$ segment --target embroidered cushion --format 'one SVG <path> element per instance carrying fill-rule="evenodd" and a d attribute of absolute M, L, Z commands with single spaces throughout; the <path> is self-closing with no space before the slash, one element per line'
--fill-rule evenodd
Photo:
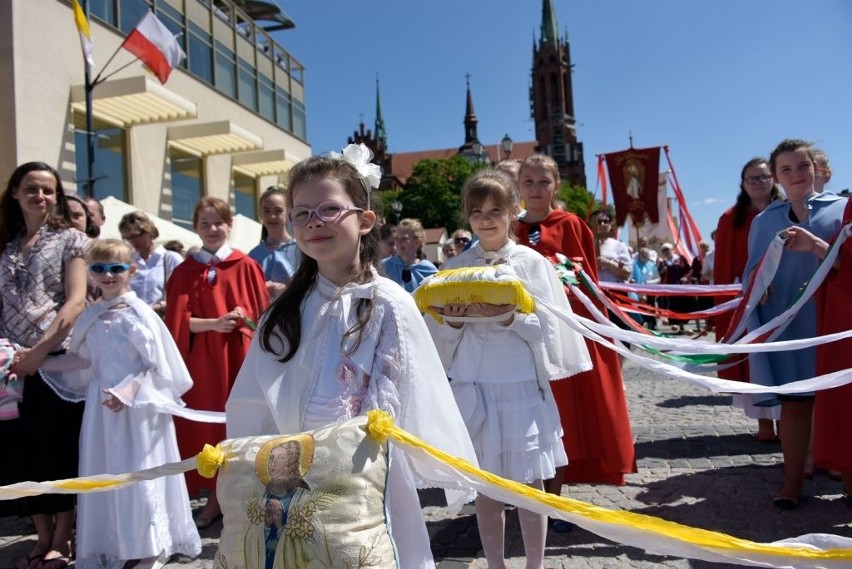
<path fill-rule="evenodd" d="M 516 306 L 519 312 L 528 313 L 535 311 L 535 302 L 515 272 L 508 265 L 488 265 L 441 270 L 423 283 L 414 293 L 415 300 L 420 311 L 429 314 L 441 323 L 442 318 L 435 308 L 440 308 L 447 304 L 461 304 L 484 303 L 499 305 L 507 304 Z"/>
<path fill-rule="evenodd" d="M 395 546 L 388 531 L 384 506 L 388 462 L 387 445 L 379 445 L 368 437 L 365 431 L 366 417 L 361 416 L 313 431 L 290 436 L 276 435 L 226 440 L 220 445 L 226 458 L 219 471 L 217 491 L 222 510 L 224 526 L 214 564 L 215 569 L 372 568 L 397 568 Z"/>

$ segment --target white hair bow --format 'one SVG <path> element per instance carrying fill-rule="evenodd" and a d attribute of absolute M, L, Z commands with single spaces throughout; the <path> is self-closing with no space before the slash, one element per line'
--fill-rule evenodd
<path fill-rule="evenodd" d="M 349 144 L 343 149 L 342 154 L 332 152 L 328 153 L 331 158 L 340 159 L 352 165 L 357 171 L 359 176 L 364 183 L 368 196 L 372 189 L 378 189 L 382 174 L 381 167 L 370 162 L 373 157 L 372 151 L 362 143 L 357 144 Z"/>

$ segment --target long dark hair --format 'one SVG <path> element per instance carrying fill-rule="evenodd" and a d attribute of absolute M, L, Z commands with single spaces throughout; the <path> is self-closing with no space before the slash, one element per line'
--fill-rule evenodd
<path fill-rule="evenodd" d="M 51 166 L 43 162 L 28 162 L 17 167 L 10 177 L 5 191 L 0 199 L 0 254 L 4 251 L 8 244 L 18 236 L 25 229 L 25 222 L 19 201 L 12 196 L 14 190 L 19 187 L 24 177 L 31 172 L 38 171 L 45 171 L 50 173 L 56 181 L 56 204 L 53 212 L 48 213 L 46 224 L 53 229 L 65 229 L 71 226 L 68 216 L 64 190 L 58 172 Z"/>
<path fill-rule="evenodd" d="M 80 197 L 74 194 L 67 194 L 65 202 L 65 215 L 69 220 L 71 217 L 71 213 L 69 210 L 69 202 L 74 201 L 78 203 L 82 206 L 86 221 L 85 229 L 84 233 L 90 238 L 94 239 L 99 237 L 100 233 L 100 229 L 94 222 L 91 214 L 85 201 Z"/>
<path fill-rule="evenodd" d="M 259 204 L 262 211 L 263 203 L 268 197 L 275 195 L 279 195 L 284 198 L 286 203 L 286 193 L 276 186 L 270 186 L 262 193 L 259 199 Z M 268 231 L 265 225 L 262 223 L 261 238 L 261 243 L 265 242 L 268 235 Z"/>
<path fill-rule="evenodd" d="M 733 224 L 735 228 L 740 228 L 744 226 L 746 222 L 748 214 L 752 204 L 751 199 L 745 189 L 744 181 L 746 172 L 749 168 L 765 164 L 769 167 L 769 163 L 764 157 L 755 157 L 748 161 L 741 169 L 740 184 L 740 191 L 738 194 L 734 208 Z M 770 203 L 780 198 L 780 191 L 776 183 L 773 187 L 770 193 Z"/>
<path fill-rule="evenodd" d="M 301 307 L 304 299 L 316 282 L 318 271 L 317 261 L 306 255 L 302 255 L 300 264 L 291 282 L 279 298 L 270 306 L 260 327 L 260 342 L 263 349 L 271 353 L 281 350 L 285 354 L 278 360 L 283 363 L 293 358 L 299 347 L 301 339 Z M 286 198 L 288 209 L 293 208 L 293 197 L 299 185 L 319 178 L 332 177 L 339 181 L 356 207 L 366 210 L 370 209 L 369 196 L 355 168 L 341 159 L 319 156 L 299 162 L 290 172 Z M 372 268 L 377 264 L 379 253 L 379 229 L 377 223 L 369 233 L 361 236 L 360 243 L 359 263 L 351 275 L 350 282 L 361 284 L 373 281 Z M 369 299 L 358 299 L 356 307 L 357 323 L 344 334 L 340 347 L 354 334 L 358 334 L 358 339 L 351 348 L 346 351 L 346 356 L 354 353 L 360 344 L 361 335 L 373 313 L 373 302 Z"/>

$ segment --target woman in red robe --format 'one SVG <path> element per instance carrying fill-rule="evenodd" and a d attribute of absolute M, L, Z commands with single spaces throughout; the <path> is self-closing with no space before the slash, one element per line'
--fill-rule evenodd
<path fill-rule="evenodd" d="M 600 483 L 624 485 L 624 474 L 636 472 L 635 453 L 620 365 L 617 353 L 587 339 L 586 343 L 594 366 L 593 370 L 550 384 L 559 410 L 564 433 L 563 443 L 570 462 L 562 474 L 557 470 L 556 478 L 548 482 L 548 491 L 558 494 L 563 483 Z M 552 202 L 559 180 L 558 167 L 551 158 L 543 155 L 532 155 L 523 162 L 520 172 L 520 189 L 527 211 L 513 228 L 519 241 L 552 260 L 558 252 L 581 264 L 586 273 L 597 283 L 597 268 L 594 235 L 586 223 L 574 214 L 553 209 Z M 572 308 L 578 315 L 593 318 L 584 305 L 569 296 Z"/>
<path fill-rule="evenodd" d="M 723 213 L 717 224 L 715 240 L 715 253 L 713 276 L 715 285 L 741 283 L 748 256 L 748 236 L 753 219 L 773 201 L 779 198 L 780 193 L 772 177 L 767 159 L 757 157 L 748 161 L 741 170 L 740 190 L 735 205 Z M 758 432 L 756 436 L 759 441 L 769 442 L 778 441 L 774 428 L 773 419 L 778 419 L 779 410 L 775 408 L 752 407 L 750 396 L 735 396 L 734 406 L 743 407 L 749 417 L 758 418 Z M 717 372 L 718 377 L 735 381 L 749 382 L 749 368 L 747 359 L 743 358 L 738 364 Z M 715 318 L 716 336 L 717 341 L 722 339 L 728 333 L 732 316 L 728 313 Z M 719 297 L 716 304 L 729 300 L 729 297 Z"/>
<path fill-rule="evenodd" d="M 819 467 L 842 473 L 845 503 L 852 508 L 852 412 L 852 383 L 840 387 L 816 392 L 814 412 L 813 453 L 814 464 Z M 818 318 L 818 335 L 824 335 L 849 330 L 852 325 L 852 306 L 849 301 L 852 284 L 852 239 L 848 239 L 841 247 L 837 261 L 817 294 Z M 817 346 L 816 353 L 816 374 L 821 375 L 852 367 L 852 339 L 847 339 Z M 789 235 L 787 246 L 794 250 L 811 252 L 824 259 L 829 244 L 800 228 L 792 227 L 788 231 Z M 845 207 L 842 225 L 852 224 L 852 199 Z"/>
<path fill-rule="evenodd" d="M 223 411 L 233 383 L 248 350 L 253 332 L 250 323 L 257 322 L 270 301 L 260 265 L 246 255 L 227 246 L 232 224 L 230 208 L 220 199 L 207 197 L 202 199 L 195 208 L 193 219 L 194 226 L 203 243 L 203 249 L 188 258 L 174 270 L 167 284 L 167 306 L 165 321 L 174 338 L 195 384 L 182 398 L 190 409 Z M 192 456 L 200 452 L 205 444 L 215 445 L 226 437 L 225 425 L 193 422 L 175 417 L 179 449 L 182 457 Z M 220 509 L 215 494 L 215 479 L 204 479 L 194 471 L 186 474 L 190 496 L 196 496 L 205 488 L 209 491 L 207 505 L 195 521 L 199 528 L 207 527 L 219 517 Z"/>

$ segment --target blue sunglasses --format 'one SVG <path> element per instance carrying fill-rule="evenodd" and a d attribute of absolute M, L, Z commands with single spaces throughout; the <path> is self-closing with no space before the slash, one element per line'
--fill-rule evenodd
<path fill-rule="evenodd" d="M 96 274 L 102 274 L 108 272 L 115 275 L 127 272 L 132 265 L 121 263 L 94 263 L 89 266 L 90 271 Z"/>

